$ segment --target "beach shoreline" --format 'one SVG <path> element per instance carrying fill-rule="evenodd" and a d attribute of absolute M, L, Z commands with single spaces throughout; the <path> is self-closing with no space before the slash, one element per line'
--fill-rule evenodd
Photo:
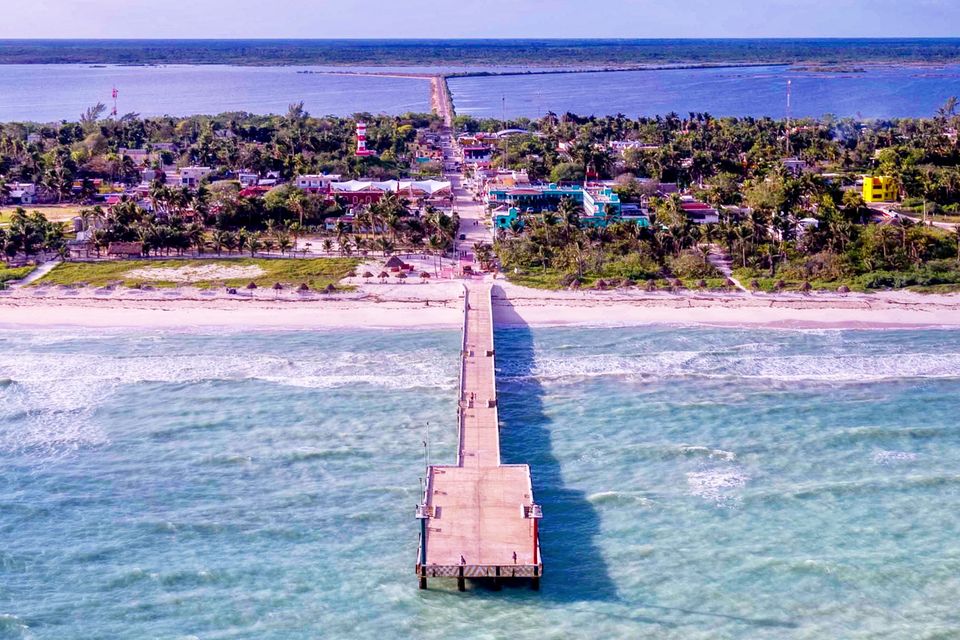
<path fill-rule="evenodd" d="M 4 292 L 0 299 L 0 328 L 117 328 L 174 330 L 209 329 L 265 330 L 382 329 L 408 330 L 431 329 L 459 329 L 462 319 L 461 284 L 452 281 L 418 285 L 373 285 L 343 294 L 302 296 L 294 292 L 235 295 L 188 288 L 147 292 L 129 289 L 79 291 L 56 287 L 22 289 Z M 654 325 L 794 329 L 888 329 L 960 327 L 960 295 L 917 294 L 908 292 L 890 292 L 871 294 L 752 294 L 690 291 L 673 293 L 630 290 L 574 292 L 533 290 L 498 281 L 494 295 L 494 316 L 498 327 L 620 327 Z"/>

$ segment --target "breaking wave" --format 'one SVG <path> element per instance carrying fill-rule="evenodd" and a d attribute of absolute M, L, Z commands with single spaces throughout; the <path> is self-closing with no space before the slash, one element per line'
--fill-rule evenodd
<path fill-rule="evenodd" d="M 627 356 L 615 355 L 563 356 L 535 354 L 531 364 L 520 364 L 514 358 L 502 357 L 498 363 L 498 371 L 505 378 L 521 379 L 534 377 L 544 381 L 559 381 L 601 376 L 615 376 L 644 379 L 692 377 L 730 379 L 764 379 L 782 381 L 865 382 L 910 378 L 960 378 L 960 353 L 943 353 L 835 354 L 772 355 L 701 351 L 671 351 Z"/>
<path fill-rule="evenodd" d="M 390 389 L 433 388 L 456 389 L 455 357 L 436 349 L 414 349 L 408 352 L 348 352 L 322 353 L 306 358 L 259 354 L 185 355 L 161 355 L 154 351 L 121 356 L 81 353 L 9 353 L 0 357 L 0 451 L 21 450 L 43 455 L 61 454 L 77 448 L 105 444 L 109 438 L 96 419 L 96 410 L 112 395 L 125 386 L 146 383 L 194 384 L 200 382 L 253 380 L 293 387 L 316 389 L 367 386 Z"/>

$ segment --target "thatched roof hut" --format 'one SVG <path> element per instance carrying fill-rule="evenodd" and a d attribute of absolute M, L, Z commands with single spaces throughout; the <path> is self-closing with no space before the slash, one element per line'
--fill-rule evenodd
<path fill-rule="evenodd" d="M 404 268 L 405 264 L 399 257 L 395 256 L 391 256 L 384 265 L 386 269 L 394 270 L 392 269 L 400 269 Z"/>
<path fill-rule="evenodd" d="M 139 242 L 110 242 L 107 249 L 107 255 L 111 257 L 128 258 L 141 257 L 143 253 L 143 244 Z"/>

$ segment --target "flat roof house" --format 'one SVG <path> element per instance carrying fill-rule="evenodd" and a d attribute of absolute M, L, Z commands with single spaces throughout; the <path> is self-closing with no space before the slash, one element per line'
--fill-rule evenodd
<path fill-rule="evenodd" d="M 192 189 L 197 188 L 204 179 L 214 172 L 211 167 L 194 166 L 188 167 L 181 168 L 179 172 L 179 184 Z"/>

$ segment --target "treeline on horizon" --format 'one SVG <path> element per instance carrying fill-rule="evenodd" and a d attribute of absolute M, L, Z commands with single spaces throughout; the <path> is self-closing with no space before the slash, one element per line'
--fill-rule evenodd
<path fill-rule="evenodd" d="M 581 65 L 628 66 L 670 64 L 763 63 L 813 63 L 827 65 L 857 63 L 960 63 L 960 39 L 708 39 L 618 40 L 488 39 L 484 40 L 0 40 L 0 64 L 114 64 L 131 65 L 184 64 L 291 65 L 477 65 L 572 66 Z"/>

